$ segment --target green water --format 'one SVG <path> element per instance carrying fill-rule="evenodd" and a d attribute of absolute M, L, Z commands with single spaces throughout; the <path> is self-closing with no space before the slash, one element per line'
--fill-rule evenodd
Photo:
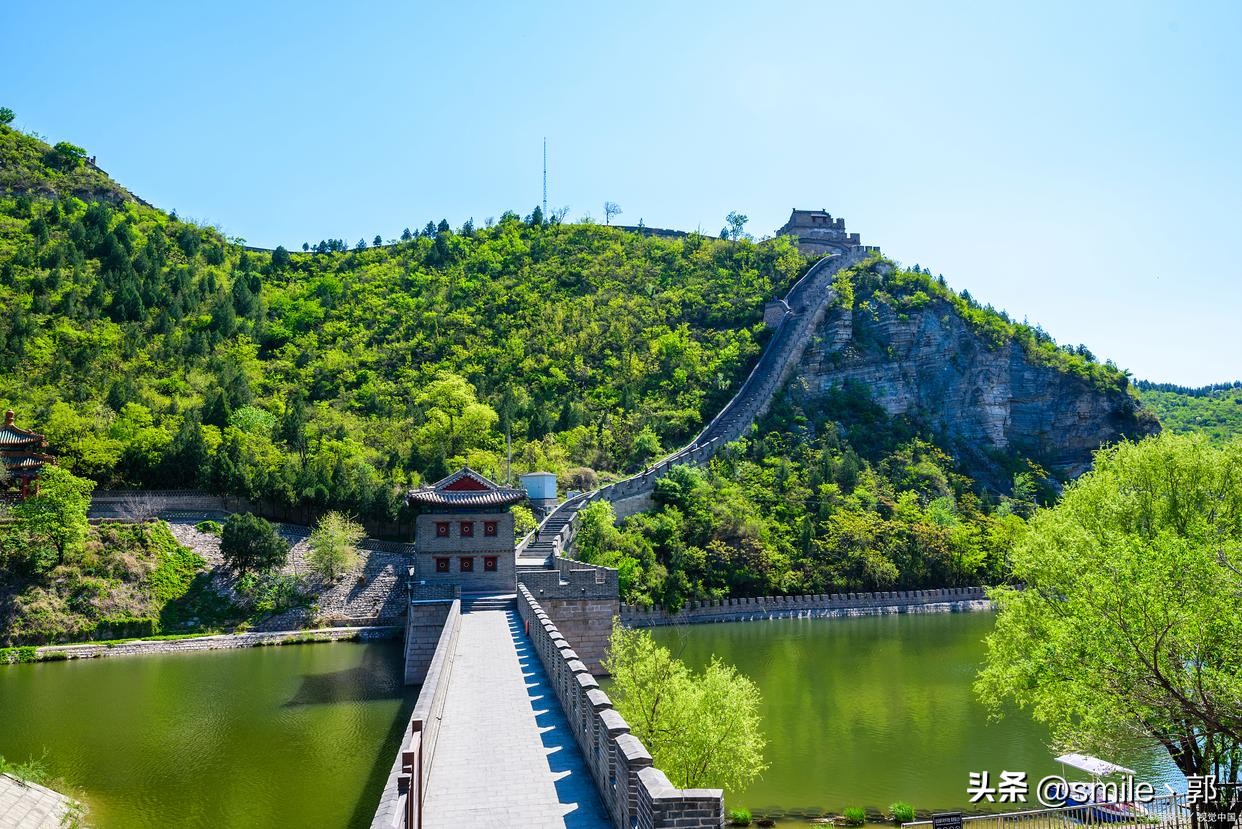
<path fill-rule="evenodd" d="M 89 821 L 98 829 L 144 829 L 148 827 L 249 827 L 304 826 L 331 829 L 368 826 L 416 693 L 402 684 L 400 644 L 335 643 L 20 665 L 0 668 L 0 754 L 13 761 L 45 753 L 49 770 L 81 791 L 90 809 Z"/>
<path fill-rule="evenodd" d="M 761 688 L 769 770 L 745 791 L 725 793 L 730 806 L 838 811 L 848 806 L 885 808 L 896 800 L 909 802 L 919 809 L 971 808 L 966 791 L 970 771 L 989 771 L 994 784 L 1003 770 L 1028 772 L 1032 785 L 1043 775 L 1061 772 L 1048 747 L 1048 734 L 1023 712 L 1014 711 L 999 722 L 989 722 L 986 711 L 973 697 L 971 684 L 986 651 L 982 639 L 994 626 L 992 613 L 956 613 L 699 625 L 653 630 L 657 638 L 694 667 L 703 667 L 714 653 L 754 680 Z M 1106 758 L 1135 768 L 1138 779 L 1159 783 L 1182 780 L 1165 756 L 1156 752 Z"/>

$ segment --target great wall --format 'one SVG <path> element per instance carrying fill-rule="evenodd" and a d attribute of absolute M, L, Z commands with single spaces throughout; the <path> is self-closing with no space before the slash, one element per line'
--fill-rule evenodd
<path fill-rule="evenodd" d="M 726 816 L 720 789 L 679 790 L 673 787 L 599 685 L 613 619 L 635 627 L 743 620 L 971 610 L 988 605 L 979 588 L 754 598 L 692 603 L 678 613 L 621 605 L 617 571 L 573 559 L 579 511 L 597 500 L 609 503 L 619 520 L 652 507 L 655 484 L 677 464 L 703 464 L 762 417 L 794 371 L 833 302 L 832 281 L 839 271 L 875 254 L 827 213 L 797 210 L 784 230 L 807 234 L 803 247 L 822 256 L 788 291 L 763 309 L 770 339 L 738 392 L 692 441 L 635 475 L 559 503 L 517 546 L 494 543 L 513 533 L 507 506 L 526 496 L 466 470 L 410 494 L 430 507 L 415 519 L 415 544 L 366 540 L 357 583 L 321 596 L 316 617 L 280 618 L 273 628 L 239 637 L 206 637 L 155 643 L 48 648 L 44 658 L 85 657 L 384 636 L 405 633 L 405 682 L 421 687 L 394 758 L 371 826 L 375 829 L 478 825 L 502 814 L 506 825 L 722 828 Z M 194 521 L 239 510 L 269 511 L 264 505 L 189 490 L 141 494 L 172 525 L 179 540 L 213 557 L 212 540 L 195 534 Z M 100 492 L 91 511 L 96 518 L 119 518 L 134 511 L 134 493 Z M 293 549 L 295 571 L 307 530 L 295 523 L 279 525 Z M 316 634 L 281 629 L 309 624 L 328 626 Z M 371 529 L 408 537 L 408 525 Z M 549 766 L 548 745 L 554 746 L 557 766 Z M 814 233 L 796 225 L 819 221 Z"/>

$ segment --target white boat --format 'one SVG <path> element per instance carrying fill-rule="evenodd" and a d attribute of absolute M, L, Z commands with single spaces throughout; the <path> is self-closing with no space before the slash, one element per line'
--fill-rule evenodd
<path fill-rule="evenodd" d="M 1070 782 L 1064 794 L 1066 806 L 1080 806 L 1084 808 L 1072 814 L 1075 819 L 1085 823 L 1111 823 L 1132 822 L 1147 816 L 1148 810 L 1136 801 L 1118 799 L 1119 791 L 1132 795 L 1131 786 L 1105 783 L 1104 778 L 1113 775 L 1127 775 L 1132 779 L 1137 772 L 1102 759 L 1078 753 L 1069 753 L 1055 758 L 1060 764 L 1088 773 L 1092 778 L 1091 782 Z"/>

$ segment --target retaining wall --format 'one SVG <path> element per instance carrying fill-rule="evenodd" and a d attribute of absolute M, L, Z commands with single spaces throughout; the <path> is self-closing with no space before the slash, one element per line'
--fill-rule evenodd
<path fill-rule="evenodd" d="M 378 807 L 371 824 L 372 829 L 415 829 L 422 825 L 422 802 L 435 751 L 461 627 L 461 599 L 454 599 L 448 606 L 434 652 L 425 674 L 417 701 L 403 734 L 394 762 L 384 786 Z"/>
<path fill-rule="evenodd" d="M 620 608 L 621 621 L 629 627 L 644 627 L 781 618 L 824 618 L 895 613 L 946 612 L 991 609 L 984 587 L 969 587 L 928 590 L 762 597 L 690 602 L 678 613 L 626 605 Z"/>
<path fill-rule="evenodd" d="M 109 644 L 90 643 L 40 646 L 36 651 L 38 659 L 69 659 L 135 655 L 159 653 L 174 653 L 300 643 L 337 641 L 354 639 L 371 640 L 394 638 L 400 635 L 401 628 L 396 626 L 369 626 L 365 627 L 339 627 L 319 629 L 215 635 L 171 640 L 139 640 Z"/>
<path fill-rule="evenodd" d="M 723 791 L 718 789 L 675 789 L 662 771 L 653 767 L 650 754 L 630 730 L 596 680 L 549 615 L 524 584 L 518 584 L 518 613 L 525 623 L 532 644 L 540 658 L 616 829 L 630 829 L 635 826 L 645 829 L 721 829 L 724 825 Z"/>

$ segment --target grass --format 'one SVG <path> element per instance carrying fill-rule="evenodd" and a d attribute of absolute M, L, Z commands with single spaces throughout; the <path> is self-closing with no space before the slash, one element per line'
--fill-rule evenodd
<path fill-rule="evenodd" d="M 890 813 L 894 822 L 899 824 L 913 821 L 915 818 L 915 811 L 911 804 L 904 802 L 895 802 L 890 805 Z"/>
<path fill-rule="evenodd" d="M 864 809 L 860 807 L 849 807 L 844 809 L 843 816 L 847 825 L 852 826 L 861 826 L 865 823 L 866 817 L 866 813 Z"/>
<path fill-rule="evenodd" d="M 734 826 L 749 826 L 752 822 L 752 815 L 750 811 L 744 808 L 734 809 L 729 811 L 729 825 Z"/>

